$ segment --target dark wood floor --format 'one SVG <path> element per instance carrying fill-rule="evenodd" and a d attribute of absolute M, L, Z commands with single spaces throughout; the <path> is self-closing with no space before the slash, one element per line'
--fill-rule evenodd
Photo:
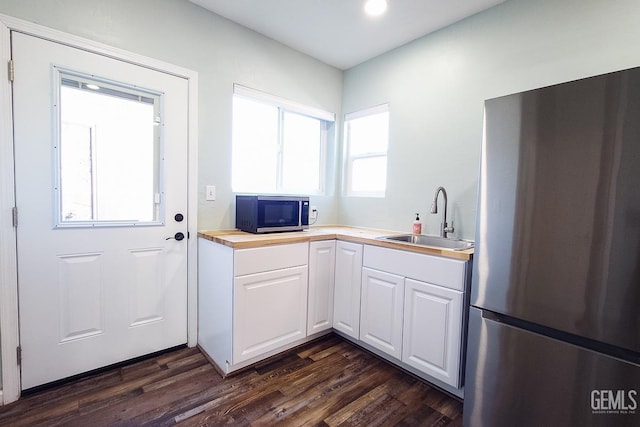
<path fill-rule="evenodd" d="M 23 397 L 19 401 L 0 408 L 0 426 L 105 426 L 170 425 L 193 426 L 233 425 L 352 426 L 397 425 L 462 426 L 462 404 L 333 334 L 299 348 L 279 360 L 275 360 L 223 380 L 197 349 L 182 349 L 93 375 Z"/>

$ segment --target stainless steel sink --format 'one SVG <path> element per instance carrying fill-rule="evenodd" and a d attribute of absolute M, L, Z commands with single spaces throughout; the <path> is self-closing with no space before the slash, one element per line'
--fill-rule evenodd
<path fill-rule="evenodd" d="M 437 248 L 441 248 L 455 250 L 462 250 L 469 249 L 474 247 L 474 242 L 472 241 L 457 239 L 444 238 L 436 236 L 406 234 L 402 235 L 380 237 L 379 240 L 406 243 L 414 245 L 425 246 Z"/>

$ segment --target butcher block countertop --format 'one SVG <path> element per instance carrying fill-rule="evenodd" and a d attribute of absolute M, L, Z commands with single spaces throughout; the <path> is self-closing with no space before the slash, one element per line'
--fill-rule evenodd
<path fill-rule="evenodd" d="M 466 261 L 472 258 L 474 249 L 458 250 L 444 249 L 415 245 L 399 242 L 376 240 L 380 237 L 397 235 L 405 233 L 345 226 L 317 226 L 304 231 L 262 234 L 254 234 L 236 230 L 226 230 L 200 231 L 197 236 L 235 249 L 241 249 L 280 244 L 336 239 L 372 245 L 433 255 L 437 255 Z"/>

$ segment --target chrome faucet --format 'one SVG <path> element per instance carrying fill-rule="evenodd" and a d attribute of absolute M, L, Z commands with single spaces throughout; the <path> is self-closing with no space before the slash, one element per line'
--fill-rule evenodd
<path fill-rule="evenodd" d="M 454 226 L 449 227 L 447 223 L 447 193 L 444 187 L 438 187 L 431 205 L 431 210 L 429 211 L 433 214 L 438 214 L 437 206 L 437 202 L 440 192 L 442 192 L 444 199 L 444 204 L 443 221 L 440 228 L 440 236 L 447 239 L 447 233 L 454 233 Z"/>

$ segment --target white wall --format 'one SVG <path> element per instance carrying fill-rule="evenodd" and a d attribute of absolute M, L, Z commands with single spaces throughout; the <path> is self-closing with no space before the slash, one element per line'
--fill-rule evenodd
<path fill-rule="evenodd" d="M 339 198 L 340 223 L 409 231 L 416 212 L 420 212 L 426 227 L 422 233 L 437 234 L 441 215 L 429 215 L 430 204 L 436 188 L 441 185 L 447 189 L 449 196 L 449 217 L 453 219 L 457 237 L 473 239 L 475 231 L 476 201 L 483 119 L 483 100 L 498 96 L 584 77 L 640 65 L 640 24 L 640 2 L 636 0 L 512 0 L 355 67 L 345 72 L 343 92 L 343 112 L 347 113 L 385 102 L 390 103 L 390 137 L 387 197 L 382 199 Z"/>
<path fill-rule="evenodd" d="M 205 10 L 185 0 L 63 0 L 53 1 L 31 0 L 0 0 L 0 13 L 16 17 L 191 69 L 199 72 L 199 189 L 198 229 L 233 228 L 235 223 L 230 179 L 231 145 L 231 98 L 234 82 L 311 106 L 340 114 L 342 83 L 342 72 Z M 328 197 L 313 197 L 312 202 L 320 209 L 319 223 L 334 223 L 338 220 L 335 192 L 335 170 L 329 170 Z M 217 185 L 217 200 L 212 202 L 205 201 L 204 188 L 208 184 Z M 335 152 L 335 143 L 331 143 L 330 152 Z"/>

